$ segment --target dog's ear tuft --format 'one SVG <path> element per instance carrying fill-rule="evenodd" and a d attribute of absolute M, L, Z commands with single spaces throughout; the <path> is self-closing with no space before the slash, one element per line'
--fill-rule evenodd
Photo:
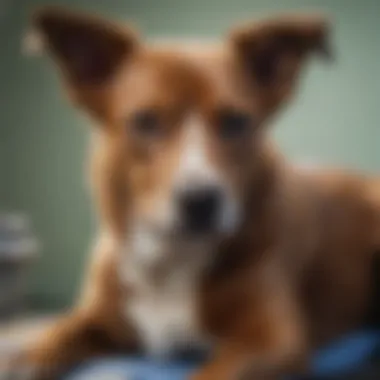
<path fill-rule="evenodd" d="M 327 17 L 322 14 L 289 14 L 241 26 L 233 30 L 230 36 L 233 48 L 247 73 L 261 89 L 271 91 L 278 101 L 290 93 L 293 88 L 302 65 L 306 58 L 313 54 L 326 58 L 331 59 L 332 53 L 329 45 L 330 23 Z"/>
<path fill-rule="evenodd" d="M 36 11 L 32 18 L 31 33 L 27 34 L 25 49 L 33 53 L 42 49 L 52 56 L 59 66 L 65 76 L 72 84 L 81 85 L 97 85 L 108 80 L 137 45 L 137 39 L 134 32 L 97 16 L 68 10 L 60 7 L 45 7 Z"/>

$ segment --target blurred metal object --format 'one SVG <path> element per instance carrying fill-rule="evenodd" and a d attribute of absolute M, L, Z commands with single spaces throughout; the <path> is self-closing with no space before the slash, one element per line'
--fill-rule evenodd
<path fill-rule="evenodd" d="M 25 309 L 25 297 L 27 290 L 28 271 L 31 263 L 37 258 L 39 250 L 39 246 L 36 238 L 32 232 L 30 220 L 26 215 L 10 213 L 0 213 L 0 322 L 14 318 Z"/>

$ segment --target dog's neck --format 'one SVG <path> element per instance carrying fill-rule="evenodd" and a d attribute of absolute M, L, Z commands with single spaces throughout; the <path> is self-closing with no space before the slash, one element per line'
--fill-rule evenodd
<path fill-rule="evenodd" d="M 178 286 L 178 283 L 185 283 L 190 281 L 194 281 L 194 277 L 201 276 L 202 272 L 210 265 L 216 252 L 217 242 L 213 238 L 198 239 L 185 239 L 172 236 L 167 236 L 154 231 L 143 225 L 137 223 L 132 225 L 128 234 L 121 254 L 122 258 L 121 270 L 123 271 L 123 276 L 136 285 L 143 284 L 153 286 Z"/>

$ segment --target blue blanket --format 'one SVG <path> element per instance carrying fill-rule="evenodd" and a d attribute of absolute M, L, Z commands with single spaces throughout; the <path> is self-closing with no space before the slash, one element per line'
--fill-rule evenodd
<path fill-rule="evenodd" d="M 64 380 L 92 380 L 96 379 L 115 380 L 185 380 L 191 371 L 199 365 L 199 362 L 182 361 L 166 363 L 156 361 L 146 358 L 115 358 L 88 363 L 78 368 Z M 319 377 L 347 372 L 355 369 L 364 364 L 375 350 L 380 347 L 380 332 L 359 332 L 343 339 L 323 349 L 315 354 L 312 362 L 311 375 Z"/>

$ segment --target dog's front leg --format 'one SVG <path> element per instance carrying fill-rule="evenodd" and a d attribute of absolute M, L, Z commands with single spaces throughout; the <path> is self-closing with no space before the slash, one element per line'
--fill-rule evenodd
<path fill-rule="evenodd" d="M 7 371 L 10 375 L 4 379 L 15 380 L 44 379 L 55 380 L 58 376 L 72 367 L 97 356 L 117 353 L 121 351 L 126 354 L 133 352 L 139 347 L 134 329 L 123 314 L 122 308 L 123 294 L 118 278 L 117 265 L 114 246 L 106 239 L 96 245 L 87 278 L 87 282 L 78 305 L 68 314 L 63 316 L 50 327 L 42 333 L 40 337 L 26 347 L 21 349 L 20 353 L 8 359 Z"/>
<path fill-rule="evenodd" d="M 238 380 L 242 378 L 246 379 L 259 380 L 277 379 L 282 375 L 289 373 L 303 373 L 307 368 L 307 339 L 304 322 L 295 300 L 285 286 L 277 290 L 273 289 L 266 294 L 262 293 L 258 298 L 249 313 L 242 313 L 241 317 L 236 320 L 230 334 L 220 341 L 213 358 L 194 375 L 192 380 Z"/>
<path fill-rule="evenodd" d="M 29 380 L 54 380 L 74 366 L 86 360 L 100 356 L 114 354 L 119 352 L 128 353 L 137 350 L 137 342 L 134 336 L 127 337 L 125 330 L 122 340 L 115 339 L 113 332 L 109 330 L 107 325 L 98 320 L 96 315 L 83 313 L 82 311 L 73 311 L 70 315 L 63 317 L 49 328 L 37 341 L 27 347 L 14 357 L 10 359 L 8 366 L 6 379 Z"/>

